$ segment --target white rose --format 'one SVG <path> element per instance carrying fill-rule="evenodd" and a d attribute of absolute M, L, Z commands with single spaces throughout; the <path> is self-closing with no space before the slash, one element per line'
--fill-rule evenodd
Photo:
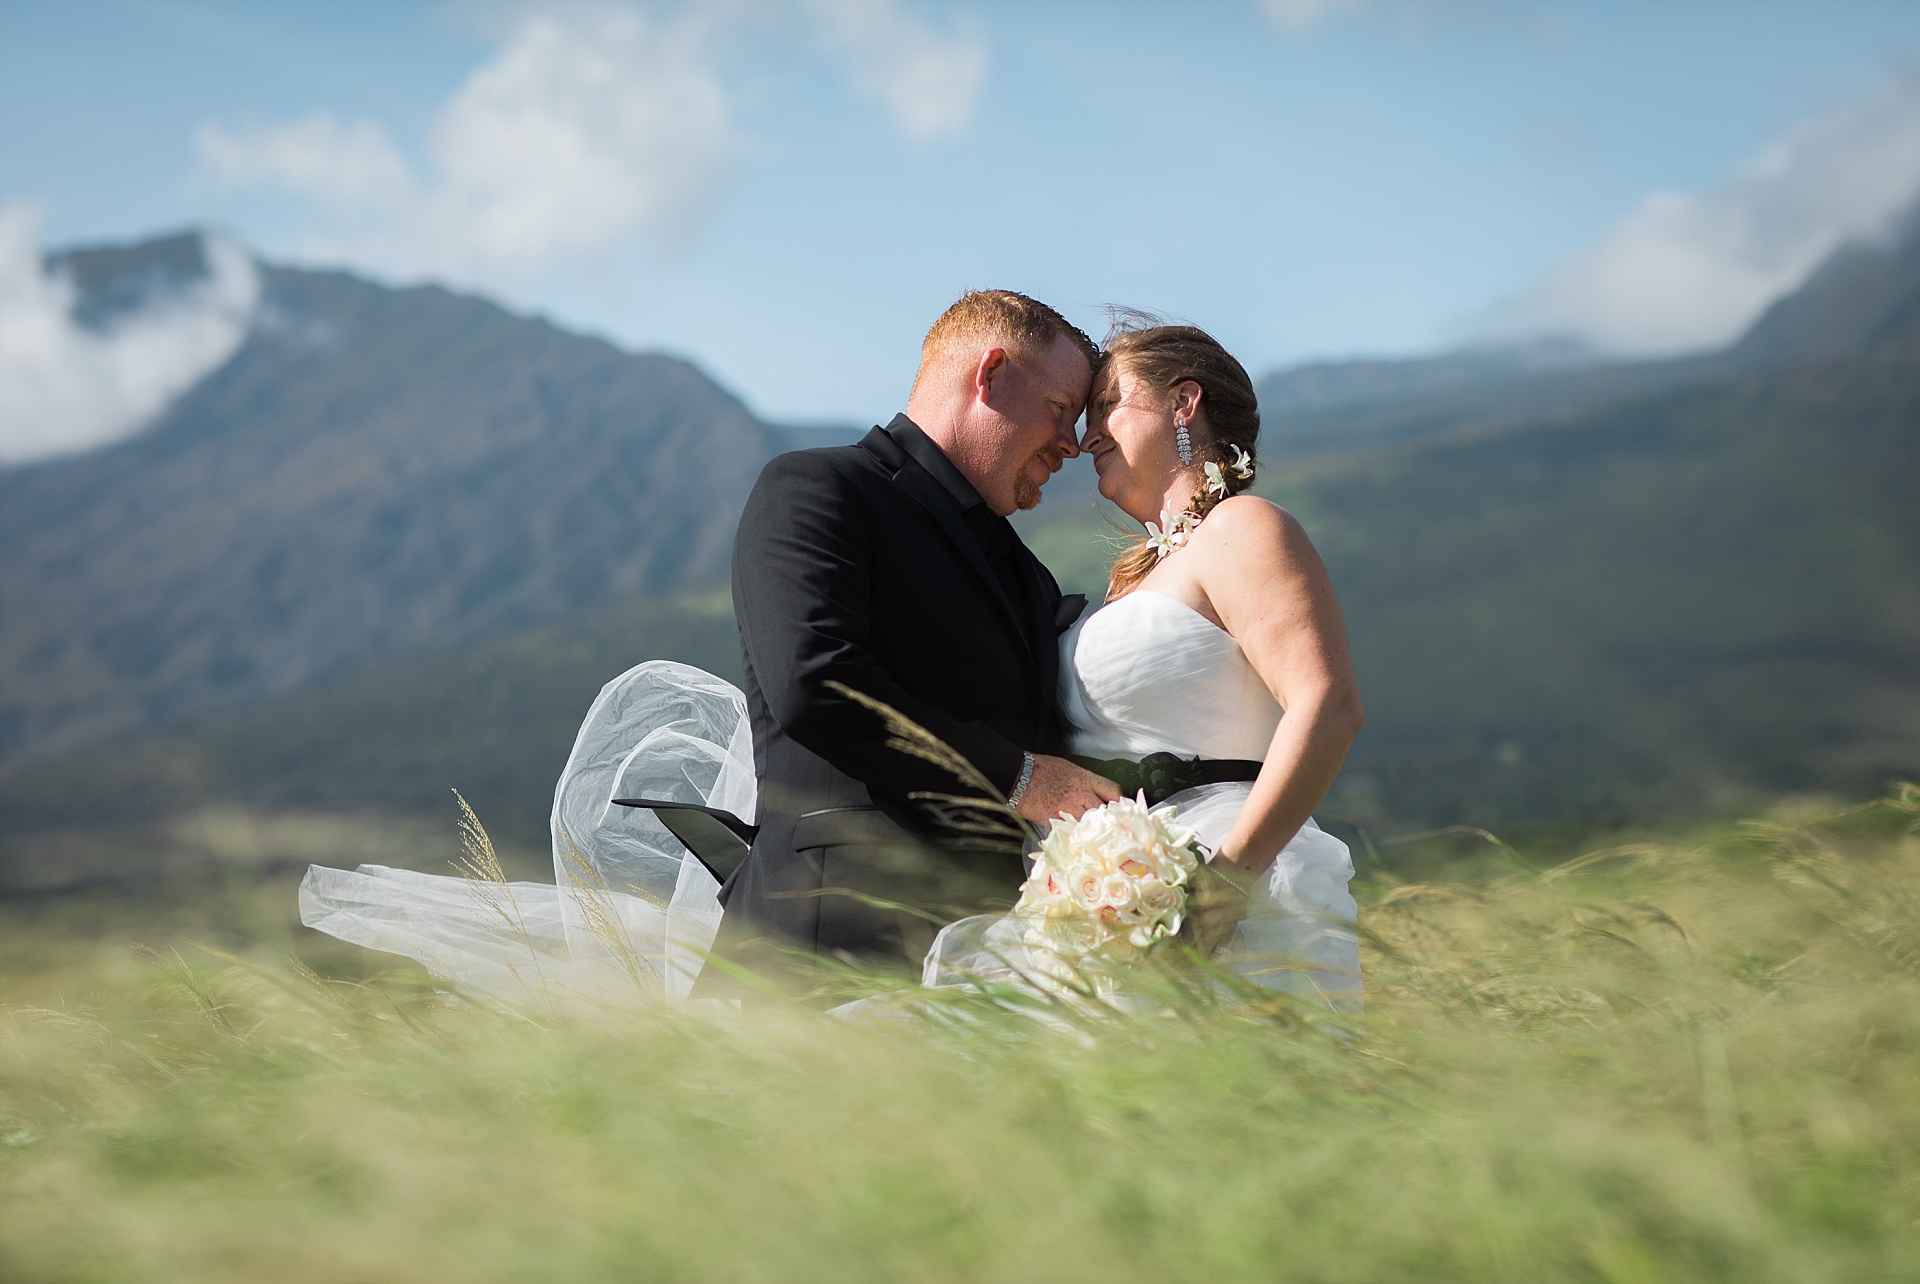
<path fill-rule="evenodd" d="M 1066 873 L 1068 896 L 1089 910 L 1095 909 L 1102 903 L 1107 871 L 1094 861 L 1082 860 L 1076 862 Z"/>
<path fill-rule="evenodd" d="M 1140 905 L 1141 887 L 1138 881 L 1122 873 L 1108 875 L 1103 881 L 1102 902 L 1125 915 Z"/>
<path fill-rule="evenodd" d="M 1148 886 L 1144 891 L 1141 899 L 1146 909 L 1158 919 L 1178 915 L 1184 907 L 1184 896 L 1179 890 L 1163 883 Z"/>

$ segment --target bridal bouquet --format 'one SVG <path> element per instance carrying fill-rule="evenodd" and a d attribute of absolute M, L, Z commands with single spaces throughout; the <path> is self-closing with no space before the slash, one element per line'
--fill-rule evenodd
<path fill-rule="evenodd" d="M 1152 947 L 1178 932 L 1187 910 L 1189 879 L 1201 861 L 1195 832 L 1175 823 L 1175 808 L 1149 809 L 1143 798 L 1117 800 L 1086 812 L 1077 821 L 1064 816 L 1053 821 L 1013 913 L 1023 922 L 1023 940 L 1048 980 L 1092 985 L 1101 990 L 1115 969 L 1135 962 Z"/>

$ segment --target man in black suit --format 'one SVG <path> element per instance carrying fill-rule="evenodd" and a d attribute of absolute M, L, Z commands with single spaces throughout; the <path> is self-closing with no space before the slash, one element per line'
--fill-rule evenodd
<path fill-rule="evenodd" d="M 1042 303 L 1007 291 L 977 291 L 962 297 L 930 330 L 906 412 L 852 446 L 791 452 L 768 464 L 745 506 L 733 559 L 733 599 L 741 637 L 759 788 L 758 829 L 751 852 L 725 884 L 716 956 L 777 976 L 802 955 L 917 966 L 936 928 L 913 910 L 945 917 L 1009 906 L 1024 875 L 1017 841 L 984 846 L 934 813 L 915 793 L 976 794 L 952 773 L 886 745 L 886 728 L 877 713 L 828 686 L 834 682 L 890 705 L 958 751 L 1030 822 L 1087 809 L 1117 795 L 1112 783 L 1044 750 L 1057 746 L 1058 635 L 1080 611 L 1012 530 L 1007 515 L 1039 503 L 1041 485 L 1078 449 L 1075 426 L 1087 400 L 1096 350 L 1087 337 Z M 699 992 L 718 993 L 717 967 L 707 967 Z"/>

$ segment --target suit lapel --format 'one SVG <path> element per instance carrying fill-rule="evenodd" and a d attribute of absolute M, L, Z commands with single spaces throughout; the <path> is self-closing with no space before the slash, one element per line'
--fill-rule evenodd
<path fill-rule="evenodd" d="M 900 450 L 877 428 L 863 443 L 896 469 L 894 481 L 930 513 L 939 527 L 986 587 L 1018 637 L 1024 641 L 1027 633 L 1020 626 L 1020 618 L 980 547 L 945 488 L 910 456 Z M 889 450 L 876 449 L 875 435 L 884 439 Z"/>

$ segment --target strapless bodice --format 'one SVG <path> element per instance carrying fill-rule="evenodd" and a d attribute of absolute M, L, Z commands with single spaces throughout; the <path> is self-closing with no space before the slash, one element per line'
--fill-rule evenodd
<path fill-rule="evenodd" d="M 1062 638 L 1061 706 L 1068 723 L 1070 748 L 1074 753 L 1097 758 L 1138 757 L 1161 750 L 1190 758 L 1263 760 L 1283 711 L 1233 638 L 1185 603 L 1150 590 L 1137 590 L 1082 617 Z"/>

